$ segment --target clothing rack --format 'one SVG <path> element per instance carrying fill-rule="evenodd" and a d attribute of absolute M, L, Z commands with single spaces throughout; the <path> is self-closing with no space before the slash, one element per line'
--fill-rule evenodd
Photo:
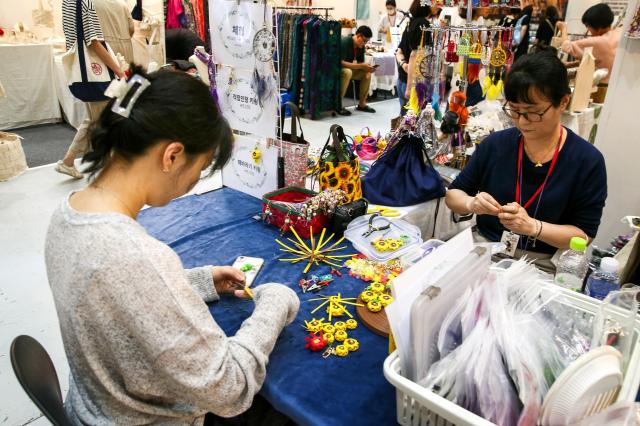
<path fill-rule="evenodd" d="M 334 10 L 334 7 L 329 7 L 307 6 L 284 6 L 278 7 L 278 6 L 274 9 L 279 10 L 301 10 L 308 11 L 309 13 L 314 10 L 324 10 L 325 12 L 325 19 L 328 19 L 329 14 L 329 10 L 330 11 Z"/>

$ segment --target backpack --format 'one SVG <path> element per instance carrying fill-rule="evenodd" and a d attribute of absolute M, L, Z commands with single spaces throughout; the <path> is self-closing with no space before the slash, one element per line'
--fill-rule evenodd
<path fill-rule="evenodd" d="M 521 43 L 523 34 L 522 35 L 522 30 L 523 22 L 528 15 L 524 15 L 518 19 L 515 25 L 513 36 L 513 42 L 515 45 L 519 45 Z"/>

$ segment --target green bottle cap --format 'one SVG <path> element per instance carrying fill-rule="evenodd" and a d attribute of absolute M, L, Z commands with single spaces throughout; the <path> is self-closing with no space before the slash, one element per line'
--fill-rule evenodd
<path fill-rule="evenodd" d="M 587 247 L 587 242 L 588 241 L 583 238 L 579 237 L 572 237 L 570 241 L 570 247 L 571 249 L 576 251 L 585 252 Z"/>

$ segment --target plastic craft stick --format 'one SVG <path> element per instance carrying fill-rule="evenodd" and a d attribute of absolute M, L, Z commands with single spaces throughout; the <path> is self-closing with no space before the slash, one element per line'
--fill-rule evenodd
<path fill-rule="evenodd" d="M 290 228 L 290 229 L 299 242 L 309 251 L 311 251 L 310 249 L 304 242 L 295 230 L 295 228 L 291 227 Z"/>
<path fill-rule="evenodd" d="M 338 245 L 343 241 L 344 241 L 345 237 L 343 237 L 341 238 L 330 246 L 326 250 L 334 248 Z"/>
<path fill-rule="evenodd" d="M 313 229 L 314 228 L 310 227 L 310 235 L 311 247 L 311 251 L 314 252 L 316 251 L 314 238 L 313 235 Z"/>
<path fill-rule="evenodd" d="M 332 233 L 324 242 L 323 240 L 322 246 L 321 244 L 318 248 L 318 250 L 321 250 L 327 243 L 331 241 L 331 239 L 336 235 Z"/>
<path fill-rule="evenodd" d="M 318 240 L 318 244 L 317 249 L 320 250 L 322 246 L 322 242 L 325 234 L 326 228 L 323 228 L 320 236 Z"/>
<path fill-rule="evenodd" d="M 275 241 L 286 249 L 286 251 L 295 252 L 300 254 L 304 254 L 304 252 L 302 251 L 295 250 L 289 247 L 277 239 Z"/>
<path fill-rule="evenodd" d="M 296 241 L 292 239 L 287 237 L 287 240 L 293 243 L 297 247 L 301 250 L 303 250 L 304 251 L 305 249 L 301 244 Z"/>

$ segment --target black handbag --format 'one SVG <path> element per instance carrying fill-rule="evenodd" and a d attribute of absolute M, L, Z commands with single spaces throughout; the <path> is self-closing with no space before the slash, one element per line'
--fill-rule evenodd
<path fill-rule="evenodd" d="M 331 226 L 331 232 L 335 234 L 336 237 L 341 237 L 351 221 L 358 217 L 365 215 L 368 209 L 368 201 L 362 197 L 361 199 L 342 205 L 336 207 L 333 214 Z"/>

